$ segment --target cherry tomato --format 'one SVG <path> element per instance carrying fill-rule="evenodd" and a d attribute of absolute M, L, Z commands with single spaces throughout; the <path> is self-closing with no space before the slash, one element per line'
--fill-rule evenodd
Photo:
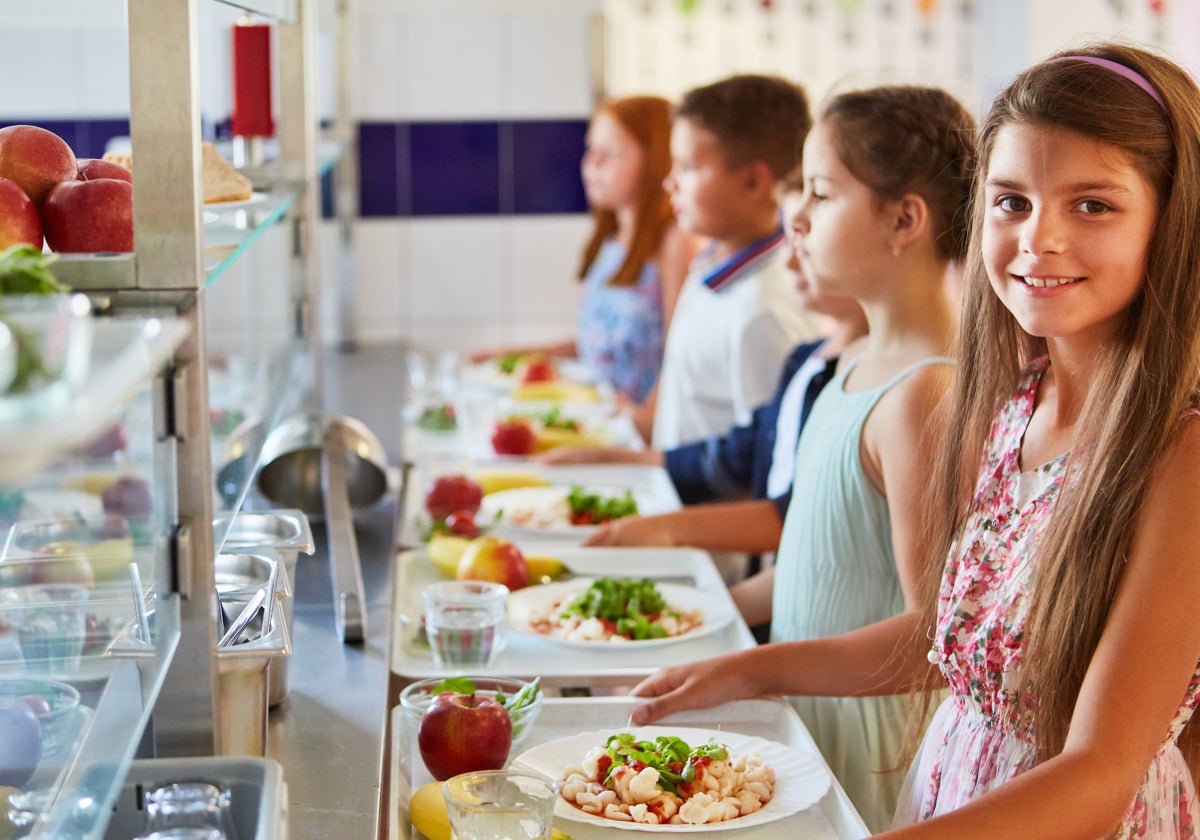
<path fill-rule="evenodd" d="M 474 512 L 466 509 L 461 509 L 451 513 L 445 518 L 445 523 L 451 534 L 471 539 L 477 538 L 481 534 L 476 522 Z"/>

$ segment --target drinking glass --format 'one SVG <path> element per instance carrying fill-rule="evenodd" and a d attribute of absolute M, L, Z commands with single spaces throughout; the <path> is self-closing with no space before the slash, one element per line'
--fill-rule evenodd
<path fill-rule="evenodd" d="M 422 590 L 427 635 L 436 663 L 443 668 L 456 668 L 489 665 L 501 646 L 501 635 L 505 604 L 510 589 L 500 584 L 477 581 L 448 581 L 426 585 Z"/>
<path fill-rule="evenodd" d="M 457 840 L 550 840 L 557 785 L 541 776 L 526 772 L 497 770 L 467 773 L 450 778 L 442 786 L 453 837 Z"/>
<path fill-rule="evenodd" d="M 86 637 L 86 608 L 91 593 L 82 585 L 53 583 L 32 585 L 20 588 L 21 603 L 15 621 L 19 643 L 26 666 L 31 670 L 46 672 L 70 672 L 78 668 Z"/>
<path fill-rule="evenodd" d="M 222 786 L 207 781 L 179 781 L 165 784 L 147 791 L 145 795 L 145 807 L 147 818 L 147 828 L 151 834 L 174 829 L 205 829 L 214 830 L 218 833 L 210 840 L 235 840 L 230 807 L 230 792 Z M 209 840 L 209 835 L 197 834 L 198 838 Z"/>

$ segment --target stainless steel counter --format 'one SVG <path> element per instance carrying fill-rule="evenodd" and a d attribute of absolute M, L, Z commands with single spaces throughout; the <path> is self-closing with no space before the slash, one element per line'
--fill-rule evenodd
<path fill-rule="evenodd" d="M 380 791 L 388 699 L 388 650 L 391 621 L 391 582 L 396 500 L 386 499 L 377 506 L 356 514 L 356 529 L 368 604 L 365 644 L 343 646 L 336 632 L 325 527 L 319 522 L 312 523 L 317 553 L 299 557 L 294 585 L 296 597 L 289 698 L 269 713 L 267 754 L 282 763 L 289 793 L 289 836 L 295 840 L 370 840 L 378 835 Z M 399 462 L 402 358 L 399 346 L 373 347 L 350 354 L 329 354 L 325 360 L 326 402 L 328 411 L 350 414 L 364 421 L 383 442 L 394 465 Z"/>

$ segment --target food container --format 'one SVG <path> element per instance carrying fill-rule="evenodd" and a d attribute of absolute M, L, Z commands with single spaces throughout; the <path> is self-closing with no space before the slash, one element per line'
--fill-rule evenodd
<path fill-rule="evenodd" d="M 400 694 L 399 699 L 406 723 L 414 740 L 424 714 L 433 701 L 435 688 L 443 682 L 443 678 L 431 678 L 413 683 L 405 687 Z M 519 754 L 542 708 L 543 699 L 540 690 L 532 702 L 522 706 L 514 713 L 510 713 L 513 726 L 513 733 L 510 757 Z M 503 677 L 471 676 L 477 695 L 494 699 L 497 693 L 502 693 L 510 699 L 529 684 L 525 681 Z"/>
<path fill-rule="evenodd" d="M 276 607 L 282 616 L 290 638 L 292 628 L 293 594 L 289 572 L 279 558 L 278 553 L 270 548 L 259 548 L 241 553 L 225 553 L 218 555 L 214 568 L 215 585 L 223 603 L 230 604 L 235 601 L 240 604 L 248 601 L 255 591 L 269 583 L 272 569 L 278 569 L 278 578 L 275 589 Z M 269 705 L 274 706 L 286 699 L 290 686 L 288 668 L 291 656 L 274 657 L 269 664 Z M 235 609 L 227 606 L 227 612 L 236 613 Z"/>
<path fill-rule="evenodd" d="M 38 295 L 0 295 L 0 320 L 6 327 L 17 354 L 16 368 L 0 396 L 0 420 L 16 419 L 49 401 L 66 399 L 73 388 L 85 379 L 89 371 L 93 332 L 90 303 L 85 296 L 64 294 Z"/>
<path fill-rule="evenodd" d="M 284 572 L 281 576 L 286 587 L 286 596 L 281 606 L 289 635 L 293 634 L 294 584 L 299 553 L 312 554 L 315 548 L 308 518 L 302 511 L 291 509 L 275 509 L 263 511 L 220 514 L 214 521 L 214 532 L 218 539 L 224 533 L 223 547 L 226 552 L 257 552 L 261 550 L 273 551 L 281 564 Z M 290 679 L 287 672 L 289 660 L 285 658 L 272 661 L 270 680 L 270 704 L 274 706 L 286 699 L 290 686 Z"/>
<path fill-rule="evenodd" d="M 273 660 L 290 656 L 292 650 L 290 638 L 281 610 L 275 610 L 269 626 L 259 633 L 251 633 L 249 641 L 217 650 L 218 676 L 217 684 L 220 726 L 217 736 L 217 751 L 223 755 L 265 755 L 269 693 L 269 666 Z M 106 655 L 121 658 L 154 657 L 155 647 L 140 640 L 136 628 L 136 622 L 130 622 L 121 632 L 106 651 Z M 238 596 L 227 596 L 222 600 L 230 614 L 236 615 L 251 598 Z M 154 610 L 147 608 L 151 629 L 154 624 Z M 152 590 L 147 593 L 148 602 L 152 604 L 154 596 Z"/>
<path fill-rule="evenodd" d="M 126 840 L 143 832 L 146 825 L 144 792 L 174 781 L 206 780 L 228 790 L 234 830 L 237 840 L 283 840 L 288 836 L 287 815 L 287 788 L 281 765 L 268 758 L 218 756 L 213 757 L 163 758 L 133 761 L 125 775 L 124 786 L 119 792 L 104 836 L 106 840 Z"/>

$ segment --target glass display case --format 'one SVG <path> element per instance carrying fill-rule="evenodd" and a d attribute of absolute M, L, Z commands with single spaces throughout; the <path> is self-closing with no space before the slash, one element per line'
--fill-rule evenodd
<path fill-rule="evenodd" d="M 285 622 L 265 618 L 277 584 L 271 573 L 255 641 L 234 649 L 237 612 L 255 599 L 254 590 L 218 598 L 215 567 L 225 538 L 250 488 L 263 441 L 285 413 L 312 400 L 318 375 L 313 349 L 319 290 L 315 254 L 320 179 L 340 156 L 339 146 L 319 141 L 315 99 L 314 39 L 319 0 L 129 0 L 125 5 L 130 65 L 130 142 L 137 155 L 133 182 L 135 253 L 62 255 L 53 268 L 57 278 L 88 298 L 80 341 L 88 342 L 86 372 L 38 393 L 0 398 L 0 793 L 8 798 L 10 829 L 0 808 L 0 836 L 104 838 L 135 757 L 263 753 L 263 743 L 236 731 L 244 721 L 265 733 L 267 659 L 290 651 Z M 279 117 L 277 155 L 255 171 L 252 199 L 211 207 L 202 201 L 200 77 L 217 69 L 203 66 L 198 50 L 200 8 L 248 10 L 271 20 L 275 33 Z M 247 678 L 256 692 L 252 716 L 240 709 Z M 257 316 L 252 325 L 238 321 L 247 312 Z"/>

